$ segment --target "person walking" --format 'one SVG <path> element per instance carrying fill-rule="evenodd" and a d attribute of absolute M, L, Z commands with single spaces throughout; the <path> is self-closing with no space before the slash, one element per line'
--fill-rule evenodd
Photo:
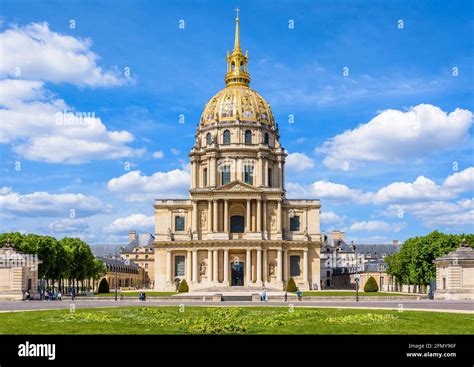
<path fill-rule="evenodd" d="M 298 299 L 298 301 L 302 301 L 302 293 L 300 289 L 298 288 L 297 287 L 297 292 L 296 292 Z"/>
<path fill-rule="evenodd" d="M 74 301 L 75 299 L 75 289 L 73 286 L 70 291 L 71 299 L 71 301 Z"/>
<path fill-rule="evenodd" d="M 58 291 L 57 298 L 60 302 L 62 299 L 62 295 L 60 291 Z"/>
<path fill-rule="evenodd" d="M 25 300 L 28 301 L 30 300 L 30 294 L 29 290 L 26 290 L 25 295 Z"/>
<path fill-rule="evenodd" d="M 288 299 L 288 294 L 286 290 L 285 289 L 284 300 L 286 303 Z"/>
<path fill-rule="evenodd" d="M 265 288 L 263 288 L 262 293 L 262 294 L 261 298 L 262 302 L 267 302 L 267 293 Z"/>

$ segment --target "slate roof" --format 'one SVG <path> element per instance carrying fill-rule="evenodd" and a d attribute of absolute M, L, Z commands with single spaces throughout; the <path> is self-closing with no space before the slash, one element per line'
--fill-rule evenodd
<path fill-rule="evenodd" d="M 355 254 L 362 254 L 366 255 L 370 254 L 374 258 L 382 258 L 382 255 L 387 255 L 396 253 L 400 250 L 400 245 L 388 244 L 355 244 Z"/>
<path fill-rule="evenodd" d="M 461 246 L 456 249 L 456 250 L 449 253 L 443 256 L 437 258 L 432 262 L 438 262 L 448 260 L 474 260 L 474 248 L 465 246 Z"/>
<path fill-rule="evenodd" d="M 129 242 L 125 247 L 125 252 L 132 252 L 134 248 L 139 247 L 143 247 L 153 249 L 154 236 L 153 235 L 149 233 L 144 233 L 146 234 L 137 234 L 135 239 Z"/>
<path fill-rule="evenodd" d="M 97 257 L 107 265 L 112 265 L 126 267 L 132 269 L 138 269 L 138 265 L 134 263 L 135 262 L 129 260 L 119 259 L 102 256 Z"/>

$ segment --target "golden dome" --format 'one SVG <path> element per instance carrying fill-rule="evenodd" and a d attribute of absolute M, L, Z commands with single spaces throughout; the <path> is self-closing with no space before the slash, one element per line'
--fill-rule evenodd
<path fill-rule="evenodd" d="M 217 123 L 237 121 L 251 122 L 264 124 L 270 126 L 274 126 L 274 119 L 269 105 L 261 95 L 249 87 L 250 80 L 250 76 L 247 69 L 248 61 L 248 50 L 244 55 L 240 47 L 239 26 L 239 19 L 237 13 L 234 48 L 232 52 L 227 51 L 227 71 L 225 77 L 226 87 L 220 91 L 207 103 L 201 118 L 201 125 L 211 125 Z"/>
<path fill-rule="evenodd" d="M 271 126 L 274 126 L 274 119 L 269 105 L 261 95 L 247 86 L 243 85 L 228 86 L 217 93 L 207 104 L 201 117 L 201 125 L 210 125 L 215 123 L 230 122 L 238 120 L 245 122 L 257 122 Z"/>

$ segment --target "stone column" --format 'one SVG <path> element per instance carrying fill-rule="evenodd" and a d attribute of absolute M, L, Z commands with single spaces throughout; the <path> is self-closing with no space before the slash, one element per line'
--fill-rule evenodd
<path fill-rule="evenodd" d="M 218 250 L 213 250 L 213 281 L 216 283 L 218 283 L 218 272 L 219 268 L 218 263 Z"/>
<path fill-rule="evenodd" d="M 280 249 L 278 250 L 277 251 L 277 281 L 280 282 L 282 281 L 282 272 L 283 268 L 282 259 L 282 250 Z"/>
<path fill-rule="evenodd" d="M 247 285 L 250 285 L 252 277 L 251 276 L 251 251 L 252 250 L 248 249 L 246 251 L 246 265 L 245 276 Z"/>
<path fill-rule="evenodd" d="M 166 281 L 168 282 L 172 282 L 172 253 L 171 251 L 167 251 L 166 258 Z"/>
<path fill-rule="evenodd" d="M 259 249 L 257 249 L 257 266 L 256 270 L 257 274 L 256 279 L 258 285 L 261 285 L 262 283 L 262 251 L 259 247 Z"/>
<path fill-rule="evenodd" d="M 268 158 L 265 158 L 264 169 L 264 178 L 265 186 L 269 186 L 268 177 Z"/>
<path fill-rule="evenodd" d="M 198 205 L 197 201 L 193 201 L 193 212 L 192 219 L 193 217 L 192 224 L 192 231 L 193 233 L 197 233 L 198 229 Z"/>
<path fill-rule="evenodd" d="M 262 201 L 259 199 L 257 199 L 257 224 L 256 232 L 261 232 L 261 213 Z"/>
<path fill-rule="evenodd" d="M 188 282 L 190 282 L 192 278 L 192 251 L 190 250 L 187 251 L 186 266 L 186 278 Z"/>
<path fill-rule="evenodd" d="M 277 232 L 280 233 L 281 233 L 282 227 L 282 205 L 281 200 L 278 200 L 277 203 Z"/>
<path fill-rule="evenodd" d="M 196 187 L 195 183 L 196 171 L 195 166 L 196 168 L 195 162 L 192 158 L 190 163 L 191 165 L 191 189 L 195 188 Z"/>
<path fill-rule="evenodd" d="M 251 201 L 252 200 L 248 199 L 246 201 L 246 230 L 247 232 L 251 232 Z"/>
<path fill-rule="evenodd" d="M 210 200 L 208 200 L 208 209 L 207 228 L 209 233 L 211 233 L 213 232 L 212 223 L 212 201 Z"/>
<path fill-rule="evenodd" d="M 308 282 L 308 251 L 309 250 L 305 249 L 303 251 L 303 280 L 304 282 Z"/>
<path fill-rule="evenodd" d="M 224 250 L 223 276 L 223 280 L 224 286 L 228 286 L 229 284 L 229 250 L 227 249 Z"/>
<path fill-rule="evenodd" d="M 281 158 L 278 162 L 278 186 L 281 190 L 283 187 L 283 183 L 282 181 L 283 177 L 282 163 Z"/>
<path fill-rule="evenodd" d="M 208 281 L 212 281 L 213 267 L 213 263 L 212 250 L 208 250 L 208 259 L 207 274 L 207 279 Z"/>
<path fill-rule="evenodd" d="M 267 282 L 268 278 L 268 251 L 269 250 L 265 249 L 263 251 L 263 281 L 264 283 Z"/>
<path fill-rule="evenodd" d="M 224 232 L 228 233 L 228 225 L 229 221 L 228 214 L 228 201 L 226 198 L 224 201 L 224 219 L 223 217 L 224 225 Z"/>
<path fill-rule="evenodd" d="M 210 168 L 209 172 L 210 176 L 210 186 L 216 186 L 216 180 L 217 176 L 216 171 L 216 159 L 215 157 L 211 157 L 210 162 Z"/>
<path fill-rule="evenodd" d="M 283 255 L 284 253 L 283 260 L 284 265 L 283 276 L 283 280 L 286 281 L 289 279 L 289 263 L 288 250 L 284 250 Z"/>
<path fill-rule="evenodd" d="M 198 280 L 198 256 L 197 250 L 193 250 L 192 253 L 192 280 L 193 282 L 197 282 Z"/>
<path fill-rule="evenodd" d="M 263 232 L 266 234 L 268 230 L 267 225 L 267 202 L 265 199 L 263 202 Z M 267 238 L 266 235 L 265 238 Z"/>
<path fill-rule="evenodd" d="M 215 232 L 219 232 L 218 223 L 218 202 L 216 198 L 213 202 L 214 203 L 213 216 L 213 231 Z"/>

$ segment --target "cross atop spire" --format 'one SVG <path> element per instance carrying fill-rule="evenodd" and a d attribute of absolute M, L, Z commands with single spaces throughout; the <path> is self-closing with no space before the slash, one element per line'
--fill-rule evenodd
<path fill-rule="evenodd" d="M 237 7 L 238 8 L 234 9 L 236 12 L 236 19 L 239 19 L 239 13 L 240 9 Z"/>

